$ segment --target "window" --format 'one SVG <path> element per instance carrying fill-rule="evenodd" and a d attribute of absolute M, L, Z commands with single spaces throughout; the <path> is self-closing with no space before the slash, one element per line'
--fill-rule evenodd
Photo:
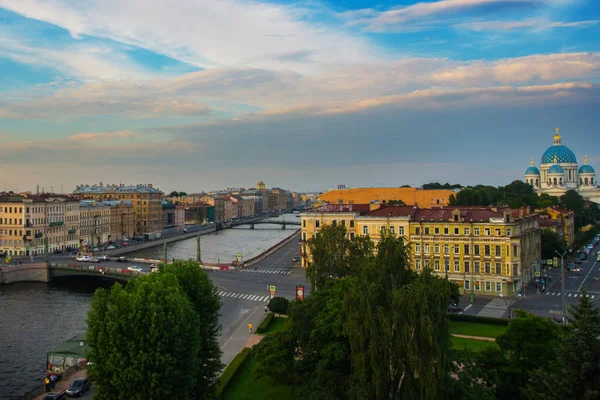
<path fill-rule="evenodd" d="M 490 249 L 490 245 L 484 245 L 484 255 L 486 256 L 490 256 L 491 254 Z"/>
<path fill-rule="evenodd" d="M 354 228 L 355 226 L 354 220 L 350 220 L 350 228 Z"/>
<path fill-rule="evenodd" d="M 437 271 L 441 270 L 440 269 L 440 264 L 439 260 L 435 259 L 437 260 L 434 260 L 434 269 Z"/>
<path fill-rule="evenodd" d="M 465 261 L 464 264 L 464 271 L 465 273 L 470 272 L 470 263 L 469 261 Z"/>
<path fill-rule="evenodd" d="M 517 245 L 513 245 L 513 257 L 518 257 L 518 247 Z"/>
<path fill-rule="evenodd" d="M 438 227 L 435 227 L 434 229 L 434 233 L 435 235 L 439 235 L 439 231 L 440 232 Z"/>
<path fill-rule="evenodd" d="M 491 291 L 491 282 L 487 281 L 485 281 L 485 291 L 489 291 L 487 292 Z"/>
<path fill-rule="evenodd" d="M 507 228 L 506 233 L 507 236 L 511 236 L 511 229 Z"/>
<path fill-rule="evenodd" d="M 395 235 L 395 228 L 394 226 L 390 226 L 390 233 L 393 235 Z"/>
<path fill-rule="evenodd" d="M 513 264 L 513 276 L 516 277 L 518 276 L 518 264 Z"/>
<path fill-rule="evenodd" d="M 415 229 L 415 233 L 416 235 L 420 235 L 420 227 L 416 227 Z"/>
<path fill-rule="evenodd" d="M 500 282 L 496 282 L 495 285 L 495 291 L 498 292 L 502 292 L 502 283 Z"/>
<path fill-rule="evenodd" d="M 501 247 L 498 245 L 496 245 L 495 248 L 495 256 L 499 257 L 500 255 L 501 257 Z"/>
<path fill-rule="evenodd" d="M 315 227 L 318 228 L 320 227 L 320 222 L 321 221 L 317 220 L 315 222 Z"/>
<path fill-rule="evenodd" d="M 457 244 L 456 244 L 452 247 L 454 247 L 454 254 L 459 254 L 460 252 L 460 246 Z"/>
<path fill-rule="evenodd" d="M 459 228 L 454 228 L 454 233 L 455 235 L 459 235 Z"/>
<path fill-rule="evenodd" d="M 486 262 L 485 265 L 485 273 L 490 274 L 491 272 L 491 264 L 488 262 Z"/>
<path fill-rule="evenodd" d="M 305 229 L 306 227 L 306 220 L 303 220 L 302 223 L 302 225 Z"/>
<path fill-rule="evenodd" d="M 398 229 L 399 236 L 400 235 L 404 236 L 402 235 L 406 234 L 404 232 L 404 228 L 405 227 L 401 226 Z"/>
<path fill-rule="evenodd" d="M 337 226 L 337 220 L 332 220 L 332 224 L 333 226 Z"/>
<path fill-rule="evenodd" d="M 480 246 L 478 245 L 474 245 L 474 253 L 475 255 L 479 255 L 480 253 Z"/>
<path fill-rule="evenodd" d="M 474 272 L 476 273 L 480 273 L 480 263 L 479 261 L 475 261 L 474 264 Z"/>
<path fill-rule="evenodd" d="M 355 236 L 354 232 L 351 232 L 350 235 L 350 239 L 353 240 Z"/>
<path fill-rule="evenodd" d="M 385 226 L 381 226 L 380 228 L 380 232 L 381 234 L 385 234 L 386 228 Z"/>
<path fill-rule="evenodd" d="M 368 235 L 368 226 L 364 225 L 363 228 L 363 235 Z"/>
<path fill-rule="evenodd" d="M 424 233 L 425 235 L 429 235 L 430 234 L 430 230 L 429 227 L 425 227 L 424 229 Z"/>
<path fill-rule="evenodd" d="M 439 254 L 439 249 L 440 251 L 439 244 L 434 244 L 434 252 L 435 254 Z"/>
<path fill-rule="evenodd" d="M 501 263 L 496 263 L 495 266 L 495 273 L 499 275 L 503 274 L 502 273 L 502 267 Z"/>
<path fill-rule="evenodd" d="M 464 280 L 464 290 L 466 291 L 470 290 L 470 280 Z"/>
<path fill-rule="evenodd" d="M 427 254 L 431 253 L 430 252 L 430 246 L 429 244 L 425 244 L 424 247 L 424 252 Z"/>
<path fill-rule="evenodd" d="M 496 231 L 496 236 L 501 236 L 501 229 L 496 228 L 498 229 L 494 230 Z"/>
<path fill-rule="evenodd" d="M 490 228 L 485 228 L 484 231 L 486 236 L 490 236 L 490 232 L 491 232 Z"/>
<path fill-rule="evenodd" d="M 479 235 L 480 233 L 480 232 L 479 228 L 474 228 L 474 235 Z"/>
<path fill-rule="evenodd" d="M 345 220 L 341 220 L 340 222 L 341 226 L 345 227 L 346 225 L 346 221 Z"/>
<path fill-rule="evenodd" d="M 420 253 L 421 251 L 421 245 L 419 244 L 415 244 L 415 251 L 416 253 Z"/>
<path fill-rule="evenodd" d="M 470 253 L 470 246 L 467 244 L 465 244 L 464 247 L 464 253 L 465 255 L 469 255 Z"/>
<path fill-rule="evenodd" d="M 454 272 L 460 272 L 460 265 L 459 261 L 454 261 Z"/>
<path fill-rule="evenodd" d="M 464 235 L 470 235 L 470 229 L 468 228 L 464 228 Z"/>
<path fill-rule="evenodd" d="M 303 240 L 306 241 L 307 240 L 307 236 L 306 232 L 303 232 Z"/>
<path fill-rule="evenodd" d="M 421 268 L 421 260 L 415 260 L 415 268 L 416 270 L 420 270 Z"/>
<path fill-rule="evenodd" d="M 449 233 L 449 228 L 445 227 L 444 230 L 444 235 L 448 235 Z"/>
<path fill-rule="evenodd" d="M 474 285 L 476 291 L 480 291 L 480 281 L 476 281 L 475 280 Z"/>
<path fill-rule="evenodd" d="M 450 248 L 448 244 L 444 244 L 444 254 L 449 254 L 450 252 Z"/>

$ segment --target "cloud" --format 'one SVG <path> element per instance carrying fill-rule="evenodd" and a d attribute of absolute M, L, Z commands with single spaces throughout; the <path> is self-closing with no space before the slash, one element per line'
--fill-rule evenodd
<path fill-rule="evenodd" d="M 448 16 L 460 12 L 467 13 L 490 6 L 495 6 L 507 9 L 513 8 L 520 9 L 527 6 L 532 7 L 555 5 L 564 1 L 542 0 L 441 0 L 429 2 L 422 2 L 404 7 L 383 11 L 379 11 L 372 9 L 366 9 L 341 13 L 340 17 L 345 20 L 351 25 L 363 26 L 366 31 L 381 32 L 407 29 L 412 25 L 418 28 L 420 24 L 439 24 Z"/>
<path fill-rule="evenodd" d="M 568 22 L 554 21 L 549 21 L 545 19 L 537 18 L 515 21 L 487 21 L 463 23 L 454 25 L 455 28 L 476 31 L 509 31 L 525 29 L 539 29 L 539 30 L 555 28 L 586 28 L 598 24 L 599 20 L 588 20 Z"/>
<path fill-rule="evenodd" d="M 75 37 L 94 36 L 141 47 L 202 68 L 227 67 L 245 67 L 300 70 L 304 72 L 316 70 L 328 66 L 375 58 L 379 51 L 373 44 L 358 36 L 320 24 L 310 23 L 305 20 L 308 11 L 297 6 L 253 2 L 242 0 L 175 0 L 167 2 L 153 2 L 149 7 L 147 0 L 111 0 L 79 2 L 75 8 L 70 0 L 0 0 L 0 6 L 26 17 L 50 23 L 68 30 Z M 275 54 L 308 55 L 316 63 L 290 62 L 289 57 L 271 57 Z"/>
<path fill-rule="evenodd" d="M 102 139 L 102 140 L 111 139 L 125 139 L 140 138 L 144 135 L 130 130 L 119 131 L 102 133 L 94 133 L 84 132 L 73 135 L 68 137 L 68 140 L 77 141 L 88 141 Z"/>

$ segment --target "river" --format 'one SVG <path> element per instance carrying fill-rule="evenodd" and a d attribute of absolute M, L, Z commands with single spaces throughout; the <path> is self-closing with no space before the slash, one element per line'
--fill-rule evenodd
<path fill-rule="evenodd" d="M 46 352 L 85 330 L 87 313 L 94 290 L 100 286 L 109 287 L 110 283 L 81 277 L 57 280 L 50 283 L 18 283 L 0 286 L 0 399 L 12 399 L 29 390 L 42 381 L 46 357 Z M 240 252 L 246 260 L 269 248 L 294 233 L 300 227 L 290 226 L 284 231 L 277 225 L 257 225 L 253 231 L 246 226 L 201 236 L 202 260 L 209 262 L 229 262 Z M 196 238 L 170 243 L 168 249 L 168 258 L 196 258 Z M 160 258 L 163 248 L 151 248 L 140 252 L 136 255 L 151 258 Z M 287 220 L 299 221 L 295 214 L 285 214 L 278 218 Z"/>

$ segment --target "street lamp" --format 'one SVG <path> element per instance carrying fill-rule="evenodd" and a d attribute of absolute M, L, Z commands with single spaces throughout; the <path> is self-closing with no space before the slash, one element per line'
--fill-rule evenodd
<path fill-rule="evenodd" d="M 555 250 L 555 253 L 560 256 L 561 260 L 561 301 L 562 315 L 563 323 L 566 323 L 566 312 L 565 293 L 565 289 L 564 266 L 564 256 L 567 252 L 571 253 L 572 249 L 566 249 L 562 254 Z"/>
<path fill-rule="evenodd" d="M 518 298 L 521 297 L 521 294 L 517 294 L 517 298 L 513 299 L 512 301 L 507 301 L 502 292 L 498 295 L 502 298 L 505 303 L 508 313 L 508 317 L 509 323 L 511 320 L 511 316 L 512 312 L 511 311 L 511 307 L 517 299 Z"/>

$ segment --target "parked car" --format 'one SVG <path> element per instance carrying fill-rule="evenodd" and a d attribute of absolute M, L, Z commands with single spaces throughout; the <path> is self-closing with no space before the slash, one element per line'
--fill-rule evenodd
<path fill-rule="evenodd" d="M 294 256 L 292 259 L 293 262 L 295 262 L 299 261 L 299 257 L 298 256 Z"/>
<path fill-rule="evenodd" d="M 93 250 L 94 252 L 98 252 L 99 250 L 99 248 L 98 247 L 94 247 Z"/>
<path fill-rule="evenodd" d="M 43 400 L 62 400 L 67 398 L 67 394 L 64 390 L 63 392 L 53 392 L 46 394 Z"/>
<path fill-rule="evenodd" d="M 151 264 L 150 267 L 150 272 L 159 272 L 159 269 L 157 265 L 153 264 Z"/>
<path fill-rule="evenodd" d="M 130 245 L 129 242 L 123 242 L 123 246 L 126 247 Z"/>
<path fill-rule="evenodd" d="M 448 313 L 459 313 L 463 311 L 462 309 L 456 306 L 452 305 L 448 306 Z"/>
<path fill-rule="evenodd" d="M 145 271 L 141 268 L 137 266 L 129 266 L 128 269 L 128 271 L 132 271 L 140 273 L 144 272 Z"/>
<path fill-rule="evenodd" d="M 583 261 L 579 258 L 575 258 L 574 261 L 575 264 L 581 264 L 582 262 Z"/>
<path fill-rule="evenodd" d="M 71 382 L 66 391 L 69 396 L 75 396 L 80 397 L 87 391 L 92 387 L 88 378 L 77 378 Z"/>
<path fill-rule="evenodd" d="M 575 264 L 573 263 L 569 263 L 567 267 L 567 271 L 568 269 L 569 271 L 574 269 L 575 268 Z"/>
<path fill-rule="evenodd" d="M 94 263 L 99 263 L 100 261 L 101 260 L 97 257 L 91 257 L 89 260 L 89 262 Z"/>
<path fill-rule="evenodd" d="M 110 261 L 110 257 L 106 255 L 104 255 L 100 257 L 97 258 L 101 261 L 105 261 L 103 262 Z"/>
<path fill-rule="evenodd" d="M 91 259 L 91 257 L 87 256 L 80 256 L 76 258 L 76 261 L 81 262 L 89 262 Z"/>
<path fill-rule="evenodd" d="M 122 256 L 120 257 L 118 257 L 116 261 L 119 262 L 126 262 L 128 261 L 126 257 Z"/>
<path fill-rule="evenodd" d="M 54 254 L 61 254 L 63 251 L 59 249 L 55 249 L 57 250 L 54 250 Z"/>
<path fill-rule="evenodd" d="M 107 250 L 113 250 L 117 248 L 113 245 L 109 245 L 107 248 Z"/>

